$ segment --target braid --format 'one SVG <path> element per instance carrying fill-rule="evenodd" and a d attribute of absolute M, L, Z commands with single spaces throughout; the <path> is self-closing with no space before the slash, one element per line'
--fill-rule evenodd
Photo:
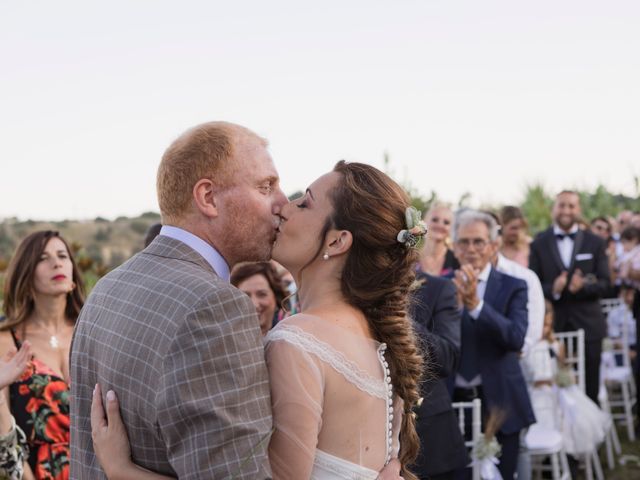
<path fill-rule="evenodd" d="M 364 313 L 377 340 L 387 345 L 386 355 L 395 394 L 404 401 L 399 458 L 402 465 L 401 473 L 406 480 L 416 480 L 415 476 L 407 470 L 407 465 L 411 465 L 417 456 L 419 448 L 419 441 L 415 428 L 415 421 L 412 411 L 420 396 L 419 385 L 423 369 L 423 358 L 420 354 L 410 318 L 407 313 L 411 287 L 415 278 L 414 267 L 418 258 L 417 250 L 407 248 L 396 240 L 397 233 L 404 228 L 404 212 L 409 203 L 406 193 L 386 175 L 370 166 L 354 163 L 339 162 L 334 170 L 344 175 L 344 180 L 334 193 L 334 223 L 337 229 L 348 229 L 353 235 L 353 244 L 343 270 L 341 288 L 346 301 Z"/>

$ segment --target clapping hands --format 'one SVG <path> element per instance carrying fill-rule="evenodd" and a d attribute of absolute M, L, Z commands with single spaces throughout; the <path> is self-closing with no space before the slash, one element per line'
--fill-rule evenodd
<path fill-rule="evenodd" d="M 572 275 L 569 282 L 569 275 L 567 271 L 563 271 L 554 281 L 552 289 L 555 295 L 560 295 L 566 287 L 568 282 L 568 289 L 570 293 L 574 294 L 581 290 L 585 283 L 585 277 L 581 269 L 577 268 Z"/>
<path fill-rule="evenodd" d="M 585 277 L 582 271 L 578 267 L 574 272 L 571 278 L 568 289 L 573 295 L 582 289 L 585 283 Z"/>
<path fill-rule="evenodd" d="M 464 307 L 470 311 L 475 309 L 479 305 L 480 301 L 476 291 L 479 273 L 471 265 L 468 264 L 462 265 L 460 269 L 455 271 L 453 282 L 457 289 L 457 296 L 460 307 Z"/>
<path fill-rule="evenodd" d="M 568 271 L 564 271 L 556 277 L 553 283 L 552 290 L 554 295 L 560 295 L 565 288 L 567 284 L 568 278 Z"/>

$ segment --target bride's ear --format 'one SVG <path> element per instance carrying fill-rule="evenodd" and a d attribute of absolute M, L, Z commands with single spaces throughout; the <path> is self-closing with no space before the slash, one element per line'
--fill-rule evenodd
<path fill-rule="evenodd" d="M 330 256 L 339 255 L 345 253 L 350 249 L 353 242 L 353 238 L 351 232 L 344 230 L 334 230 L 329 234 L 327 252 Z"/>

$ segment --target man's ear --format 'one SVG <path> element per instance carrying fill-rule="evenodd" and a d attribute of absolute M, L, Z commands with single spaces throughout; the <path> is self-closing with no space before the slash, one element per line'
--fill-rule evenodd
<path fill-rule="evenodd" d="M 327 240 L 328 240 L 328 244 L 326 248 L 327 253 L 331 256 L 343 254 L 347 252 L 351 247 L 353 242 L 353 238 L 351 232 L 344 230 L 334 230 L 329 233 Z"/>
<path fill-rule="evenodd" d="M 208 218 L 214 218 L 218 216 L 217 193 L 219 193 L 214 184 L 210 179 L 201 179 L 194 185 L 192 192 L 194 204 L 197 210 Z"/>

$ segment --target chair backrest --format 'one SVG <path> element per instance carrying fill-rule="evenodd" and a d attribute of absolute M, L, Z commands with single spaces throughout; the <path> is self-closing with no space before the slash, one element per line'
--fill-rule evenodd
<path fill-rule="evenodd" d="M 574 371 L 576 383 L 582 391 L 586 393 L 585 362 L 585 349 L 584 330 L 580 329 L 576 331 L 554 333 L 556 338 L 564 344 L 565 364 L 571 367 Z"/>
<path fill-rule="evenodd" d="M 622 304 L 622 299 L 615 297 L 617 298 L 612 298 L 600 299 L 600 305 L 603 313 L 606 317 L 610 311 L 616 308 Z"/>
<path fill-rule="evenodd" d="M 459 428 L 465 440 L 465 446 L 471 450 L 472 450 L 477 441 L 482 434 L 481 429 L 481 399 L 475 399 L 470 402 L 455 402 L 452 404 L 453 408 L 457 415 Z M 480 470 L 479 465 L 475 464 L 472 468 L 472 476 L 473 480 L 480 480 Z M 466 415 L 471 414 L 471 437 L 467 436 L 465 427 L 466 423 L 466 416 Z"/>
<path fill-rule="evenodd" d="M 622 363 L 624 367 L 631 368 L 631 362 L 629 344 L 629 340 L 631 332 L 629 330 L 630 326 L 635 322 L 631 309 L 626 306 L 621 299 L 605 299 L 608 300 L 618 300 L 617 304 L 606 311 L 603 303 L 603 311 L 606 315 L 607 322 L 609 333 L 612 329 L 611 324 L 616 320 L 621 323 L 619 329 L 620 337 L 610 337 L 612 345 L 611 353 L 615 355 L 618 354 L 622 359 Z M 613 305 L 610 301 L 606 306 Z M 619 316 L 614 321 L 614 315 Z"/>

